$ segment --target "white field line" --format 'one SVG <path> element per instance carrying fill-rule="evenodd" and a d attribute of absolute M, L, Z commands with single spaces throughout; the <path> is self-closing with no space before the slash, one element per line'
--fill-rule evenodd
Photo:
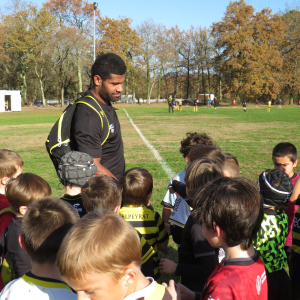
<path fill-rule="evenodd" d="M 173 178 L 175 175 L 175 174 L 168 165 L 165 161 L 160 155 L 158 151 L 154 148 L 146 138 L 135 124 L 125 109 L 126 108 L 123 108 L 125 112 L 131 123 L 138 133 L 146 145 L 153 153 L 156 158 L 161 165 L 164 170 L 168 176 L 169 178 Z"/>

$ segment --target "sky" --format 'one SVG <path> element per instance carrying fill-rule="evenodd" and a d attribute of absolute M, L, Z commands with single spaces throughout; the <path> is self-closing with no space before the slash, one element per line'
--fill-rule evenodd
<path fill-rule="evenodd" d="M 151 19 L 156 23 L 164 24 L 168 28 L 178 25 L 179 29 L 188 29 L 192 26 L 196 27 L 200 26 L 209 28 L 213 22 L 221 21 L 225 11 L 230 2 L 229 0 L 200 1 L 201 0 L 187 0 L 183 1 L 177 0 L 112 0 L 108 1 L 98 0 L 91 0 L 91 4 L 95 1 L 98 2 L 98 7 L 102 15 L 108 16 L 109 18 L 128 17 L 132 19 L 134 27 L 139 24 L 144 20 Z M 267 7 L 271 8 L 274 13 L 285 10 L 287 6 L 292 7 L 296 4 L 295 0 L 287 0 L 286 2 L 277 0 L 246 0 L 246 4 L 253 5 L 257 12 Z M 31 2 L 40 6 L 45 0 L 31 0 Z M 0 6 L 9 4 L 11 0 L 0 0 Z"/>

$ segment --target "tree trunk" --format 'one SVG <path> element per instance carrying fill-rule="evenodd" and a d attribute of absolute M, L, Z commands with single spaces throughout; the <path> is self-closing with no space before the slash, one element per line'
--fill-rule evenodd
<path fill-rule="evenodd" d="M 165 81 L 166 87 L 166 91 L 165 98 L 167 99 L 169 94 L 168 85 L 167 79 L 163 68 L 163 74 Z"/>
<path fill-rule="evenodd" d="M 46 102 L 44 94 L 43 83 L 41 77 L 42 79 L 42 67 L 41 70 L 41 76 L 39 76 L 37 69 L 37 62 L 35 65 L 35 72 L 40 84 L 40 88 L 42 99 L 43 104 L 44 108 L 46 106 Z"/>
<path fill-rule="evenodd" d="M 189 99 L 189 83 L 190 67 L 190 60 L 188 57 L 187 63 L 188 63 L 187 67 L 187 71 L 186 86 L 186 99 Z"/>
<path fill-rule="evenodd" d="M 78 55 L 77 65 L 77 69 L 78 81 L 78 93 L 82 93 L 82 83 L 81 68 L 80 59 Z"/>
<path fill-rule="evenodd" d="M 199 94 L 200 92 L 200 68 L 198 64 L 197 69 L 197 90 Z"/>
<path fill-rule="evenodd" d="M 27 91 L 26 74 L 25 68 L 24 66 L 20 67 L 22 68 L 20 75 L 21 79 L 21 92 L 22 106 L 27 105 Z"/>
<path fill-rule="evenodd" d="M 62 84 L 61 89 L 61 107 L 65 106 L 64 105 L 64 84 Z"/>
<path fill-rule="evenodd" d="M 220 74 L 219 88 L 219 102 L 223 101 L 222 100 L 222 81 L 221 76 Z"/>
<path fill-rule="evenodd" d="M 290 94 L 289 105 L 293 105 L 294 104 L 293 99 L 293 94 L 292 93 Z"/>
<path fill-rule="evenodd" d="M 158 88 L 157 103 L 161 102 L 160 101 L 161 85 L 161 80 L 163 69 L 163 65 L 161 65 L 160 70 L 159 76 L 158 79 Z"/>
<path fill-rule="evenodd" d="M 176 65 L 175 73 L 175 77 L 174 90 L 173 97 L 175 98 L 177 93 L 177 89 L 178 75 L 178 70 Z"/>
<path fill-rule="evenodd" d="M 150 69 L 149 62 L 147 59 L 147 104 L 150 105 Z"/>
<path fill-rule="evenodd" d="M 211 92 L 211 87 L 210 76 L 209 67 L 207 67 L 208 81 L 208 86 L 209 92 L 208 90 L 210 96 Z"/>
<path fill-rule="evenodd" d="M 205 84 L 204 71 L 203 64 L 201 68 L 202 74 L 202 83 L 204 98 L 204 103 L 206 103 L 206 101 L 205 94 L 206 96 Z"/>
<path fill-rule="evenodd" d="M 132 84 L 132 103 L 134 104 L 136 103 L 135 94 L 135 79 L 133 67 L 131 65 Z"/>

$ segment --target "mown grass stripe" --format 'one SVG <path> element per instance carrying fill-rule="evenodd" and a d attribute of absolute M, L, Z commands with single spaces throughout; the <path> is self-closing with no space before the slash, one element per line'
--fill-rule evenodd
<path fill-rule="evenodd" d="M 161 165 L 164 171 L 165 171 L 169 178 L 173 178 L 175 174 L 168 165 L 165 160 L 161 157 L 159 153 L 150 143 L 146 138 L 135 124 L 127 112 L 125 108 L 123 108 L 125 112 L 131 123 L 138 133 L 146 145 L 152 152 L 156 158 L 157 160 Z"/>

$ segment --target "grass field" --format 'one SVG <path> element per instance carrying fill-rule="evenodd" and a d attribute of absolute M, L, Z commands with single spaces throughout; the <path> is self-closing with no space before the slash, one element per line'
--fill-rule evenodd
<path fill-rule="evenodd" d="M 256 108 L 249 106 L 245 114 L 240 106 L 236 110 L 229 107 L 222 107 L 208 109 L 204 107 L 199 107 L 198 112 L 194 113 L 192 107 L 188 108 L 183 107 L 182 111 L 169 115 L 167 105 L 137 106 L 116 104 L 121 125 L 125 151 L 126 169 L 137 166 L 147 168 L 154 178 L 154 188 L 151 200 L 155 209 L 161 213 L 162 209 L 160 203 L 163 197 L 170 179 L 151 151 L 145 144 L 130 122 L 124 110 L 125 109 L 135 124 L 150 143 L 159 153 L 175 174 L 184 169 L 185 161 L 179 152 L 180 142 L 187 132 L 204 132 L 211 136 L 215 142 L 224 152 L 228 152 L 236 156 L 240 164 L 240 175 L 256 181 L 259 175 L 264 169 L 272 168 L 271 152 L 273 147 L 278 143 L 284 141 L 291 142 L 300 150 L 299 122 L 300 110 L 297 106 L 290 106 L 279 109 L 275 107 L 271 107 L 271 113 L 267 113 L 267 107 Z M 24 172 L 30 172 L 40 175 L 49 182 L 53 190 L 53 195 L 58 197 L 64 194 L 64 189 L 57 179 L 51 162 L 44 146 L 46 138 L 52 126 L 61 114 L 62 108 L 24 108 L 22 112 L 0 113 L 1 139 L 1 147 L 13 150 L 19 153 L 24 161 Z M 175 258 L 174 244 L 171 245 L 169 257 Z"/>

